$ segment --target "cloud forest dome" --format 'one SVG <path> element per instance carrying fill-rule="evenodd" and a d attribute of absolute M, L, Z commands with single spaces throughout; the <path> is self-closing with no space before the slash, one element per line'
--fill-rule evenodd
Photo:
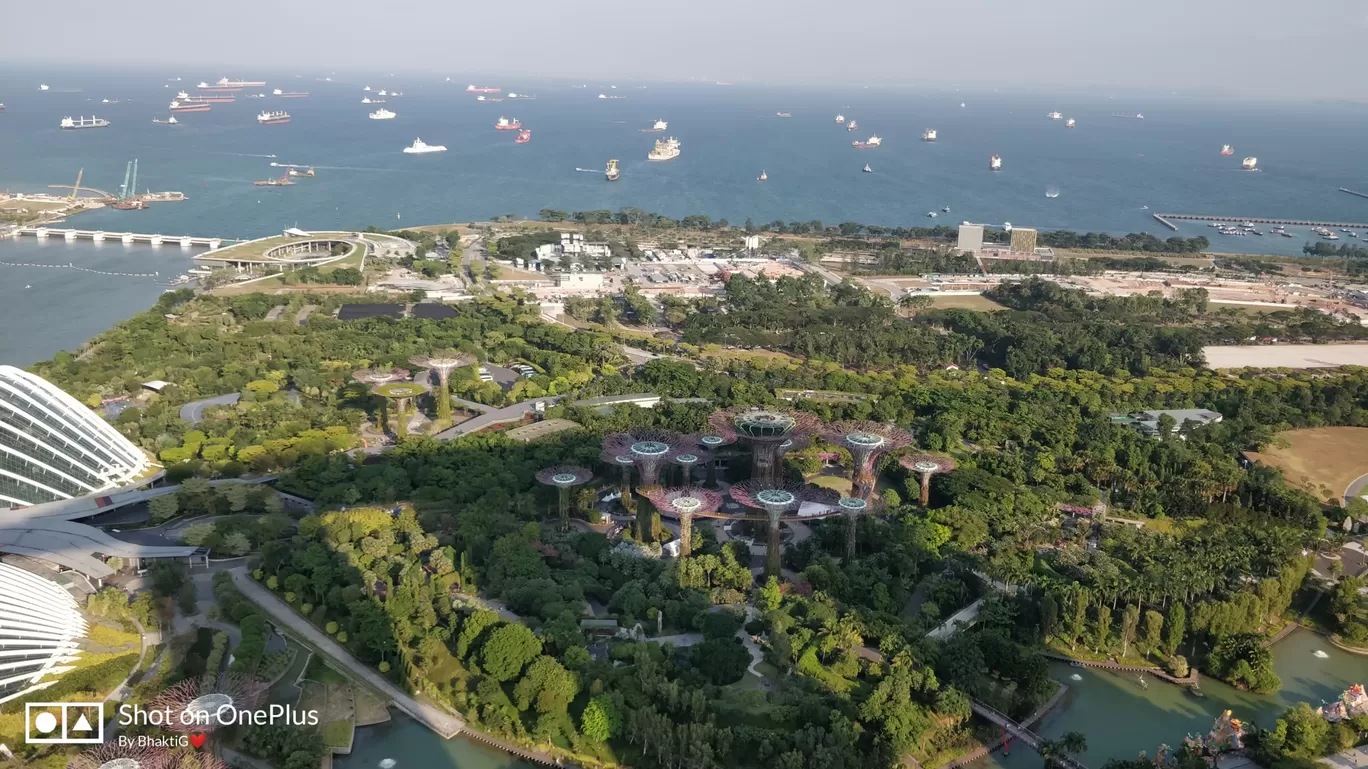
<path fill-rule="evenodd" d="M 0 563 L 0 703 L 37 689 L 45 676 L 66 671 L 79 653 L 77 642 L 86 635 L 86 624 L 73 597 L 64 589 L 55 583 L 9 564 Z"/>
<path fill-rule="evenodd" d="M 87 495 L 124 485 L 141 475 L 149 466 L 149 460 L 141 450 L 91 410 L 60 389 L 41 378 L 12 366 L 0 366 L 0 505 L 7 507 L 24 506 Z"/>

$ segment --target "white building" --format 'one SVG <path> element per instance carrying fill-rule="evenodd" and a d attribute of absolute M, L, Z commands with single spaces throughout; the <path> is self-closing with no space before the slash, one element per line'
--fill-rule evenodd
<path fill-rule="evenodd" d="M 570 272 L 561 272 L 554 276 L 556 288 L 563 290 L 584 291 L 598 291 L 603 289 L 607 277 L 602 273 Z"/>
<path fill-rule="evenodd" d="M 961 253 L 966 252 L 976 254 L 983 249 L 984 229 L 983 225 L 966 224 L 959 226 L 957 250 Z"/>
<path fill-rule="evenodd" d="M 0 704 L 51 685 L 55 680 L 43 682 L 43 678 L 68 671 L 79 654 L 79 641 L 86 636 L 87 626 L 75 600 L 67 591 L 55 583 L 9 564 L 0 563 Z"/>
<path fill-rule="evenodd" d="M 143 473 L 150 464 L 148 456 L 96 414 L 62 390 L 39 377 L 12 366 L 0 365 L 0 503 L 10 508 L 82 496 L 125 485 Z"/>

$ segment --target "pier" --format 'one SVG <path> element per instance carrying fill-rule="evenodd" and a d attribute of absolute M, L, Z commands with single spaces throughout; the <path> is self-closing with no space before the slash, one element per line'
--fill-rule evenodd
<path fill-rule="evenodd" d="M 1166 219 L 1164 215 L 1156 213 L 1152 215 L 1156 220 L 1172 230 L 1177 231 L 1179 227 Z"/>
<path fill-rule="evenodd" d="M 1338 190 L 1345 193 L 1363 198 L 1368 198 L 1368 193 L 1359 192 L 1343 187 Z"/>
<path fill-rule="evenodd" d="M 52 237 L 61 237 L 68 241 L 86 239 L 96 242 L 103 242 L 107 240 L 118 240 L 124 244 L 139 243 L 146 243 L 157 246 L 169 243 L 176 243 L 183 247 L 206 246 L 212 250 L 220 248 L 226 240 L 222 238 L 189 236 L 170 236 L 159 234 L 146 234 L 126 232 L 113 232 L 42 227 L 18 228 L 17 234 L 34 236 L 40 239 L 46 239 Z"/>
<path fill-rule="evenodd" d="M 1202 215 L 1167 213 L 1155 213 L 1154 218 L 1172 228 L 1177 229 L 1169 220 L 1182 220 L 1232 223 L 1236 224 L 1244 222 L 1264 224 L 1309 226 L 1310 227 L 1368 229 L 1368 223 L 1356 222 L 1317 221 L 1311 220 L 1228 216 L 1224 215 Z"/>

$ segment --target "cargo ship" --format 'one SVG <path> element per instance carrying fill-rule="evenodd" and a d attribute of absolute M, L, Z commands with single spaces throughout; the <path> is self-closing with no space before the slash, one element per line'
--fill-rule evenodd
<path fill-rule="evenodd" d="M 762 169 L 762 172 L 758 178 L 757 176 L 757 181 L 762 182 L 766 182 L 768 179 L 766 171 Z"/>
<path fill-rule="evenodd" d="M 852 119 L 849 123 L 847 127 L 847 131 L 853 131 L 858 130 L 858 124 L 856 120 Z"/>
<path fill-rule="evenodd" d="M 1071 118 L 1066 121 L 1066 128 L 1076 128 L 1076 120 Z"/>
<path fill-rule="evenodd" d="M 245 87 L 265 87 L 265 81 L 252 81 L 230 80 L 226 78 L 221 78 L 212 85 L 205 82 L 199 83 L 197 87 L 201 90 L 223 91 L 225 92 L 236 91 L 240 91 Z"/>
<path fill-rule="evenodd" d="M 856 141 L 852 142 L 852 147 L 861 149 L 874 148 L 881 146 L 882 139 L 877 136 L 870 136 L 866 141 Z"/>
<path fill-rule="evenodd" d="M 404 148 L 403 152 L 410 154 L 419 154 L 439 152 L 443 152 L 448 149 L 443 145 L 426 145 L 420 138 L 416 138 L 414 142 L 411 146 Z"/>
<path fill-rule="evenodd" d="M 937 133 L 936 129 L 926 129 L 922 135 L 922 140 L 926 142 L 935 142 L 937 139 Z"/>
<path fill-rule="evenodd" d="M 791 118 L 793 113 L 786 112 L 776 112 L 776 117 L 781 118 Z"/>
<path fill-rule="evenodd" d="M 494 126 L 498 130 L 508 131 L 521 129 L 521 124 L 519 120 L 515 118 L 511 120 L 501 116 L 498 119 Z"/>
<path fill-rule="evenodd" d="M 283 176 L 278 178 L 254 181 L 254 185 L 259 186 L 288 186 L 293 185 L 296 183 L 290 179 L 288 175 Z"/>
<path fill-rule="evenodd" d="M 176 100 L 186 103 L 234 103 L 236 96 L 220 94 L 198 95 L 191 96 L 182 91 L 177 94 Z"/>
<path fill-rule="evenodd" d="M 283 98 L 302 98 L 310 96 L 309 92 L 285 92 L 280 89 L 274 89 L 272 95 Z"/>
<path fill-rule="evenodd" d="M 386 99 L 372 99 L 369 97 L 363 97 L 360 103 L 367 104 L 382 104 L 386 103 Z"/>
<path fill-rule="evenodd" d="M 377 111 L 369 113 L 368 117 L 373 120 L 387 120 L 396 118 L 396 114 L 384 108 L 380 108 Z"/>
<path fill-rule="evenodd" d="M 530 142 L 531 136 L 530 130 L 526 129 L 519 130 L 519 132 L 515 142 L 521 144 Z"/>
<path fill-rule="evenodd" d="M 844 115 L 838 113 L 835 117 L 835 123 L 842 124 L 846 122 L 846 119 Z"/>
<path fill-rule="evenodd" d="M 155 124 L 175 125 L 179 123 L 178 122 L 173 114 L 172 116 L 165 120 L 158 119 L 154 119 L 151 121 Z"/>
<path fill-rule="evenodd" d="M 1234 154 L 1233 148 L 1231 145 L 1225 144 L 1220 151 L 1220 155 L 1225 156 L 1230 156 Z"/>
<path fill-rule="evenodd" d="M 672 137 L 662 140 L 656 140 L 654 148 L 648 155 L 648 160 L 653 161 L 666 161 L 671 160 L 679 156 L 681 152 L 681 145 L 678 139 Z"/>
<path fill-rule="evenodd" d="M 1048 112 L 1047 117 L 1052 120 L 1059 120 L 1063 118 L 1062 113 L 1057 111 L 1053 111 L 1049 113 Z"/>
<path fill-rule="evenodd" d="M 102 119 L 93 116 L 89 118 L 81 117 L 74 119 L 67 117 L 63 118 L 59 124 L 61 129 L 78 129 L 108 127 L 110 124 L 109 120 Z"/>
<path fill-rule="evenodd" d="M 1252 156 L 1243 159 L 1242 164 L 1243 169 L 1249 171 L 1254 171 L 1259 170 L 1257 167 L 1257 158 Z"/>
<path fill-rule="evenodd" d="M 471 93 L 482 93 L 486 94 L 491 93 L 499 93 L 502 89 L 495 87 L 483 87 L 485 86 L 478 87 L 472 84 L 467 86 L 466 92 Z"/>
<path fill-rule="evenodd" d="M 290 115 L 284 111 L 263 111 L 257 117 L 258 123 L 264 125 L 272 125 L 286 123 L 290 122 Z"/>
<path fill-rule="evenodd" d="M 607 164 L 605 175 L 606 180 L 611 181 L 618 181 L 620 173 L 618 167 L 618 161 L 615 159 L 610 159 Z"/>
<path fill-rule="evenodd" d="M 1143 120 L 1144 118 L 1143 114 L 1139 113 L 1113 113 L 1112 117 L 1116 118 L 1131 119 L 1136 119 Z"/>
<path fill-rule="evenodd" d="M 656 120 L 650 128 L 639 129 L 643 132 L 663 132 L 668 129 L 668 125 L 667 121 L 661 120 Z"/>
<path fill-rule="evenodd" d="M 169 105 L 169 109 L 172 113 L 181 112 L 202 112 L 211 110 L 211 105 L 203 102 L 198 103 L 182 102 L 178 100 L 173 100 Z"/>
<path fill-rule="evenodd" d="M 1001 158 L 995 154 L 990 157 L 990 170 L 995 171 L 1000 171 L 1002 163 Z"/>

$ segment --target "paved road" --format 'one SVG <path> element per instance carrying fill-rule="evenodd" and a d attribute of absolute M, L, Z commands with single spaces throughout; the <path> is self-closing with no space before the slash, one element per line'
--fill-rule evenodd
<path fill-rule="evenodd" d="M 498 409 L 493 409 L 462 423 L 441 432 L 434 436 L 437 440 L 446 441 L 453 440 L 494 425 L 519 421 L 535 411 L 534 403 L 540 401 L 549 406 L 560 400 L 560 396 L 552 396 L 524 402 Z"/>
<path fill-rule="evenodd" d="M 345 649 L 324 633 L 297 615 L 279 598 L 247 576 L 244 568 L 230 570 L 236 587 L 272 618 L 273 622 L 301 638 L 393 701 L 393 704 L 443 737 L 449 739 L 462 731 L 466 725 L 460 718 L 436 707 L 416 700 L 378 673 L 357 660 Z"/>
<path fill-rule="evenodd" d="M 180 419 L 193 425 L 199 423 L 204 417 L 205 409 L 212 406 L 224 406 L 236 404 L 241 399 L 241 394 L 237 392 L 187 403 L 182 406 L 179 412 Z"/>

